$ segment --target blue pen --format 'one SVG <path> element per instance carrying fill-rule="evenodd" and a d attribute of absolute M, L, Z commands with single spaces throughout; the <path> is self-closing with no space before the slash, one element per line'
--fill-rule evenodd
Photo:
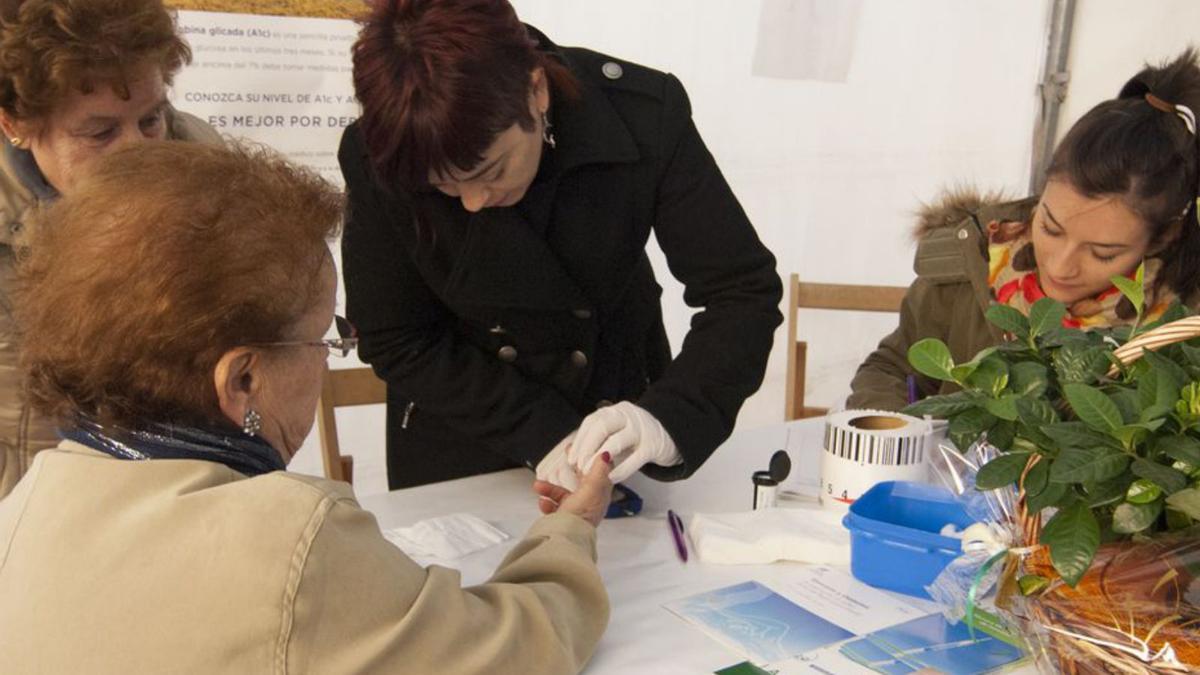
<path fill-rule="evenodd" d="M 919 400 L 919 396 L 917 387 L 916 376 L 913 374 L 909 374 L 906 379 L 907 391 L 907 401 L 909 405 L 915 403 Z"/>
<path fill-rule="evenodd" d="M 682 562 L 686 563 L 688 560 L 688 552 L 684 532 L 684 528 L 681 520 L 677 514 L 671 510 L 668 510 L 667 515 L 668 522 L 677 552 Z"/>

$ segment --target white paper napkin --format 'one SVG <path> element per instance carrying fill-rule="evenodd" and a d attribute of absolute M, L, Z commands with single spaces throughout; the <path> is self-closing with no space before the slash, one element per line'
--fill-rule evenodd
<path fill-rule="evenodd" d="M 411 526 L 382 530 L 383 536 L 413 558 L 434 558 L 444 560 L 453 560 L 502 542 L 510 538 L 508 534 L 473 515 L 462 513 L 426 519 Z"/>
<path fill-rule="evenodd" d="M 815 564 L 848 565 L 850 559 L 849 534 L 840 523 L 844 515 L 815 506 L 792 508 L 771 508 L 745 512 L 721 514 L 697 514 L 692 517 L 688 532 L 700 560 L 706 563 L 729 564 L 763 564 L 786 560 Z"/>

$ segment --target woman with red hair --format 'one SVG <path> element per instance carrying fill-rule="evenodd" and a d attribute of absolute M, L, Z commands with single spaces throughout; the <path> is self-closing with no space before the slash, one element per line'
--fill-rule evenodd
<path fill-rule="evenodd" d="M 388 482 L 394 488 L 524 465 L 567 489 L 601 452 L 612 452 L 614 481 L 640 470 L 659 480 L 685 479 L 729 435 L 742 402 L 759 387 L 779 316 L 781 288 L 773 257 L 760 241 L 695 128 L 685 90 L 674 76 L 584 49 L 560 47 L 519 20 L 506 0 L 393 0 L 377 3 L 353 49 L 354 81 L 363 116 L 343 136 L 339 158 L 350 198 L 343 247 L 348 314 L 361 333 L 360 354 L 389 385 Z M 673 359 L 666 339 L 657 284 L 645 248 L 652 230 L 696 315 L 680 351 Z"/>

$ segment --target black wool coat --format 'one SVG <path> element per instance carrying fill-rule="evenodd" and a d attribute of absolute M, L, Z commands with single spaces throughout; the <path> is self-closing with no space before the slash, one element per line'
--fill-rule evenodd
<path fill-rule="evenodd" d="M 537 177 L 518 205 L 468 213 L 456 197 L 384 187 L 375 179 L 357 123 L 346 128 L 338 155 L 349 195 L 342 250 L 348 317 L 359 329 L 359 354 L 388 384 L 388 471 L 392 489 L 522 465 L 532 467 L 593 410 L 612 401 L 631 400 L 661 421 L 684 457 L 683 464 L 671 467 L 646 466 L 645 473 L 665 481 L 691 475 L 731 432 L 740 406 L 761 384 L 779 314 L 782 289 L 772 254 L 763 246 L 694 126 L 685 89 L 673 76 L 584 49 L 555 47 L 543 38 L 542 47 L 558 55 L 580 81 L 579 99 L 553 98 L 552 121 L 557 147 L 545 149 Z M 685 285 L 684 302 L 697 310 L 679 354 L 672 360 L 663 325 L 659 287 L 644 248 L 653 231 L 673 275 Z"/>

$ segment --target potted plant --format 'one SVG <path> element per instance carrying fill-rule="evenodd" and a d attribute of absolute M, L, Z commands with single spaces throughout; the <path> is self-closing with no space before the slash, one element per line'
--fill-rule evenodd
<path fill-rule="evenodd" d="M 985 350 L 966 363 L 955 364 L 946 345 L 932 338 L 914 344 L 907 355 L 916 371 L 958 385 L 962 390 L 921 400 L 904 412 L 949 419 L 949 437 L 960 450 L 982 441 L 1001 451 L 974 476 L 977 490 L 1013 490 L 1019 507 L 1008 526 L 1014 535 L 1013 549 L 1023 551 L 1006 562 L 996 605 L 1015 611 L 1014 618 L 1070 672 L 1153 672 L 1146 667 L 1200 668 L 1200 500 L 1200 319 L 1175 306 L 1154 324 L 1143 326 L 1144 298 L 1140 268 L 1133 279 L 1115 278 L 1113 282 L 1138 311 L 1133 326 L 1087 331 L 1063 327 L 1064 305 L 1048 298 L 1037 301 L 1027 316 L 1002 304 L 991 307 L 986 316 L 1012 339 Z"/>

